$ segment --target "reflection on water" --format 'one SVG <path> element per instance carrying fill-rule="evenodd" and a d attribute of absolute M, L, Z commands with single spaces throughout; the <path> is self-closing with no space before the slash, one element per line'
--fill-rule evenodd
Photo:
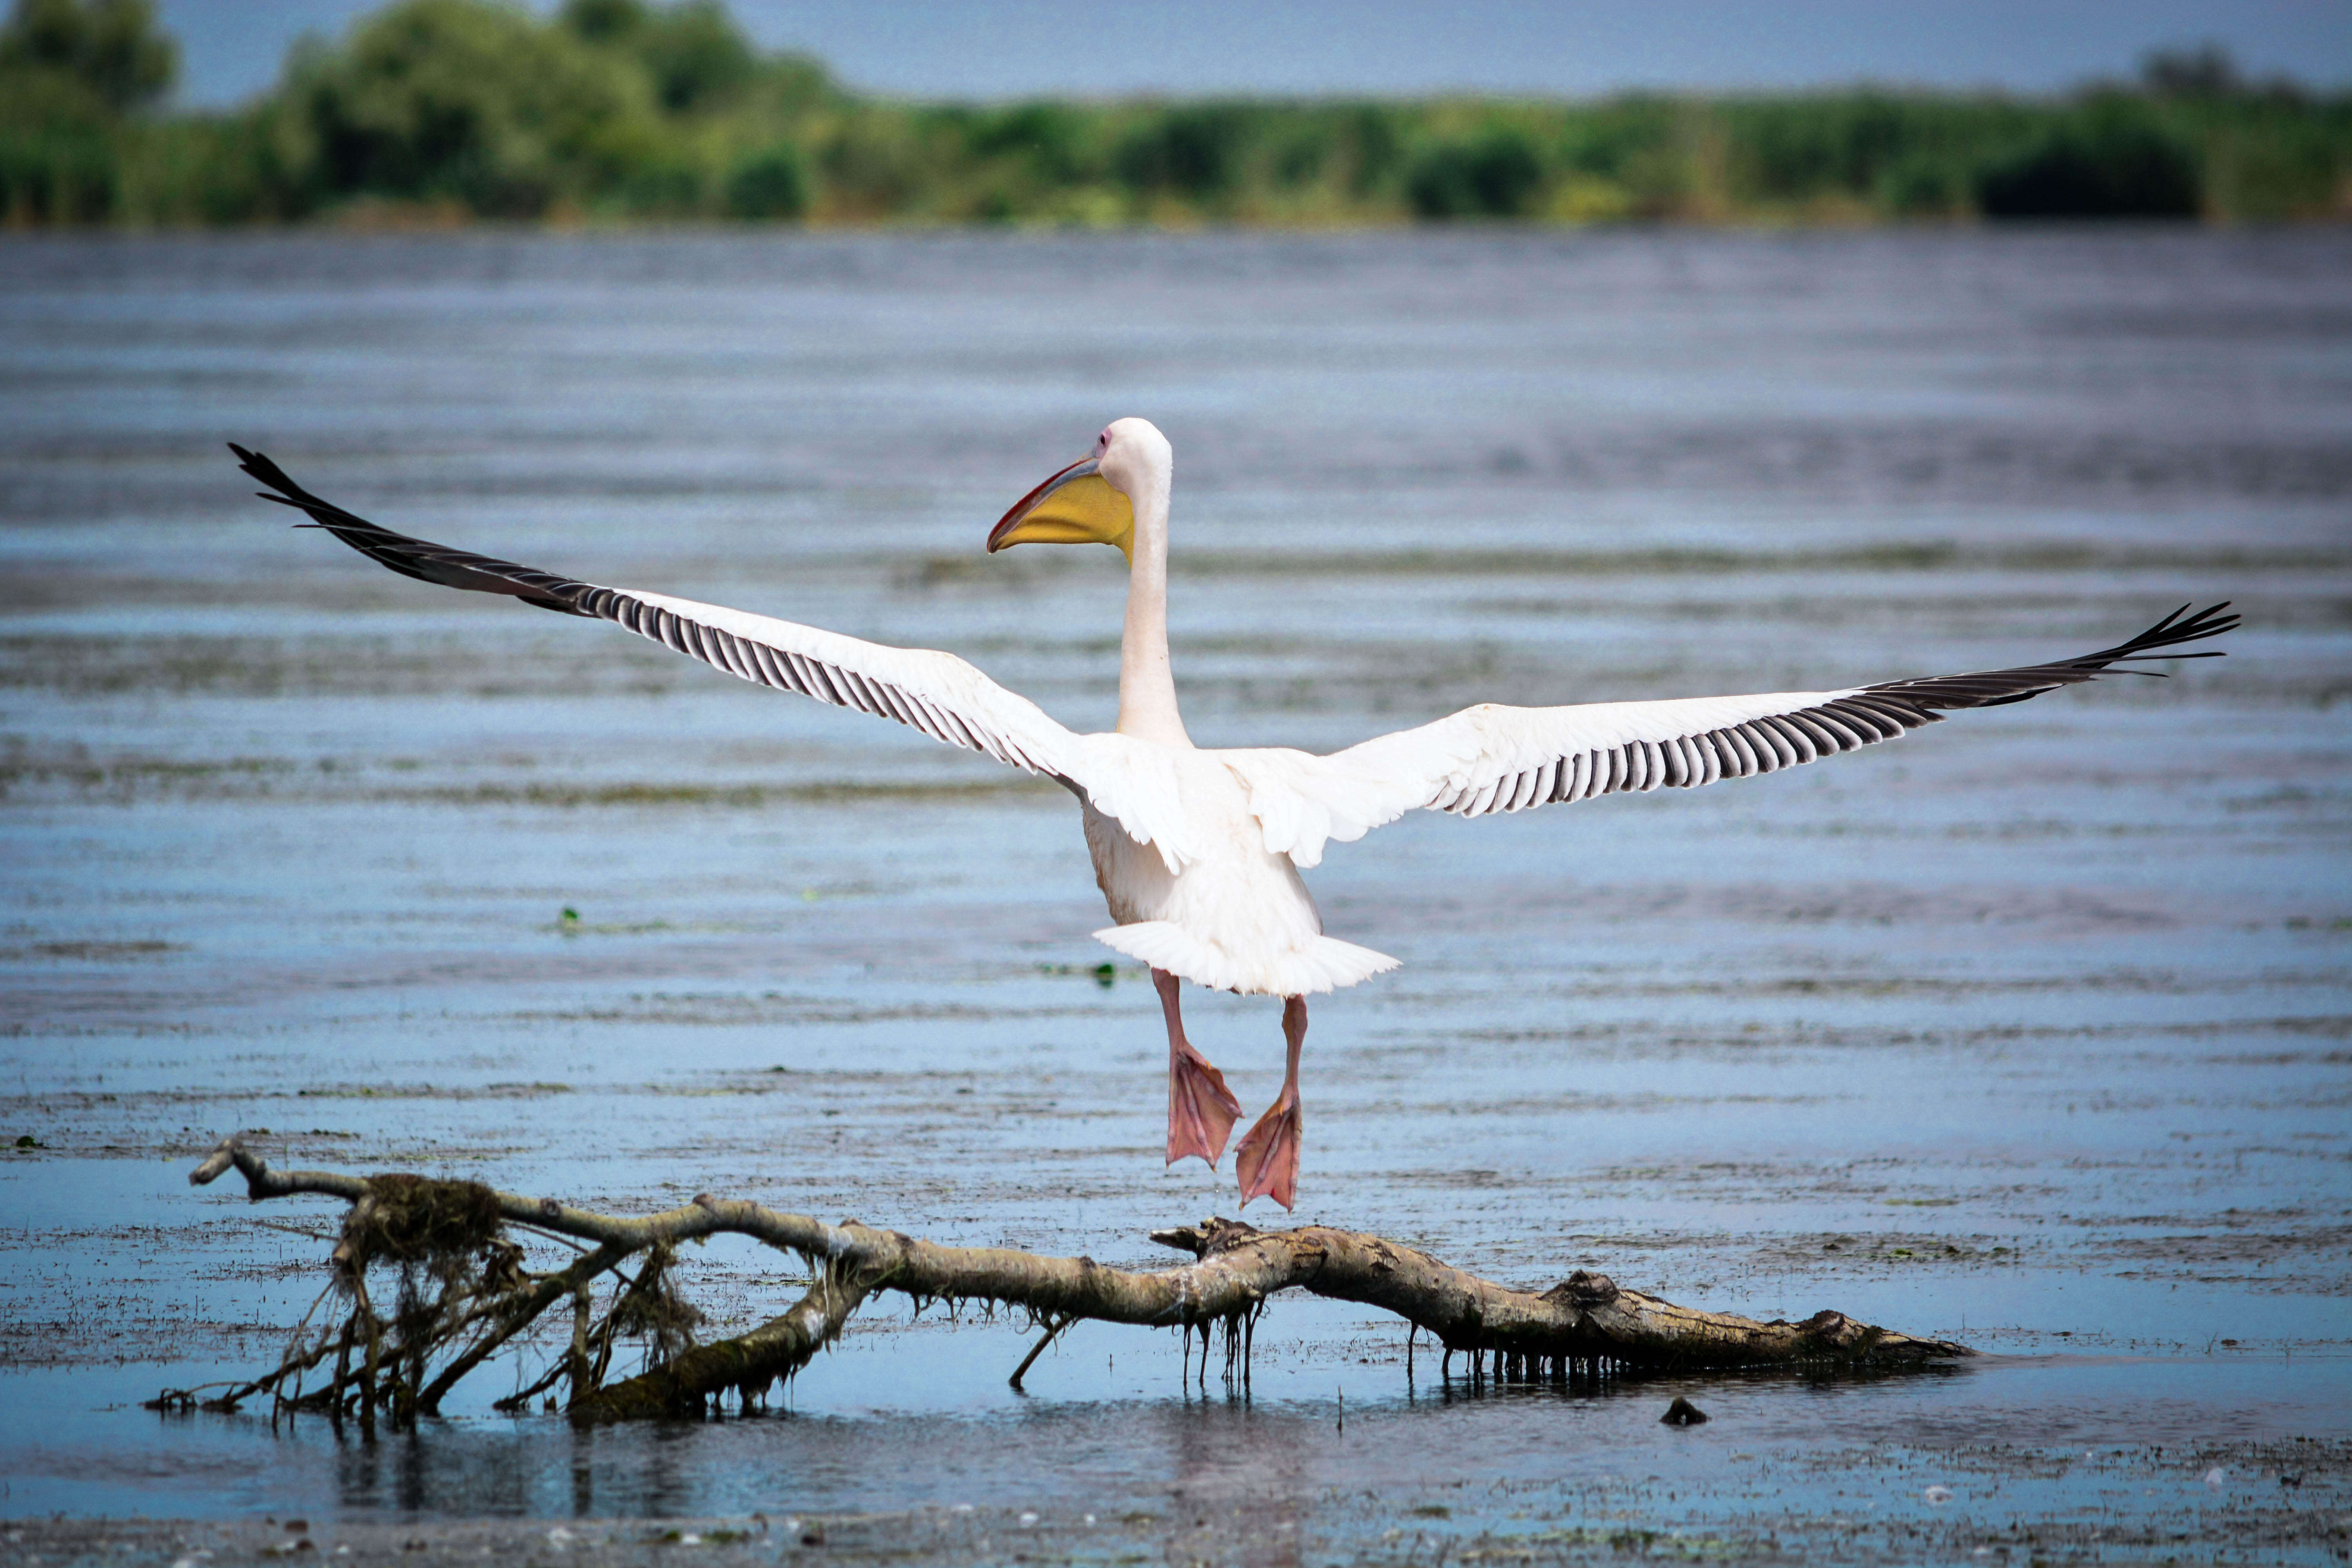
<path fill-rule="evenodd" d="M 1264 1528 L 1283 1518 L 1345 1532 L 1349 1510 L 1370 1499 L 1384 1519 L 1443 1500 L 1464 1530 L 1495 1524 L 1492 1499 L 1558 1496 L 1568 1509 L 1617 1507 L 1629 1490 L 1675 1490 L 1684 1524 L 1735 1513 L 1758 1486 L 1792 1513 L 1830 1512 L 1857 1486 L 1892 1509 L 1918 1505 L 1917 1474 L 2000 1482 L 2015 1507 L 2087 1507 L 2121 1485 L 2119 1458 L 2171 1448 L 2167 1509 L 2192 1457 L 2239 1443 L 2333 1429 L 2348 1382 L 2340 1358 L 2309 1366 L 2092 1358 L 1993 1361 L 1899 1376 L 1655 1378 L 1598 1389 L 1358 1382 L 1346 1400 L 1334 1366 L 1283 1369 L 1274 1395 L 1009 1401 L 986 1413 L 775 1412 L 709 1422 L 576 1430 L 556 1417 L 446 1421 L 367 1441 L 310 1420 L 274 1434 L 258 1417 L 175 1416 L 134 1432 L 123 1422 L 88 1444 L 19 1442 L 12 1481 L 56 1508 L 93 1511 L 306 1512 L 350 1519 L 493 1517 L 677 1519 L 981 1510 L 1055 1515 L 1248 1511 Z M 1712 1419 L 1699 1428 L 1664 1428 L 1656 1415 L 1676 1393 L 1697 1399 Z"/>
<path fill-rule="evenodd" d="M 1626 1518 L 1696 1491 L 1732 1510 L 1734 1449 L 1782 1497 L 1892 1455 L 1888 1491 L 1985 1446 L 2181 1445 L 2344 1432 L 2347 982 L 2347 614 L 2352 585 L 2352 241 L 2334 233 L 2037 235 L 240 238 L 20 241 L 0 248 L 0 557 L 11 588 L 0 630 L 0 1133 L 39 1142 L 0 1163 L 0 1401 L 41 1415 L 0 1436 L 5 1509 L 656 1515 L 1001 1504 L 1170 1512 L 1171 1497 L 1277 1499 L 1325 1531 L 1389 1528 L 1346 1492 L 1591 1481 Z M 925 1234 L 1156 1266 L 1148 1229 L 1231 1207 L 1230 1176 L 1158 1169 L 1158 1010 L 1133 974 L 1097 984 L 1098 906 L 1068 803 L 900 731 L 758 691 L 605 629 L 419 589 L 279 525 L 225 460 L 236 438 L 363 515 L 530 563 L 961 653 L 1081 728 L 1109 721 L 1122 582 L 1108 552 L 979 552 L 1002 508 L 1120 413 L 1150 415 L 1176 443 L 1175 661 L 1202 742 L 1339 745 L 1465 705 L 1801 688 L 2013 662 L 2107 644 L 2187 599 L 2239 601 L 2231 659 L 2054 696 L 1775 778 L 1468 823 L 1423 816 L 1335 852 L 1312 879 L 1332 932 L 1403 957 L 1403 971 L 1316 1005 L 1304 1216 L 1393 1234 L 1514 1283 L 1592 1268 L 1696 1303 L 1795 1318 L 1823 1307 L 2018 1354 L 2102 1355 L 1882 1384 L 1706 1383 L 1707 1427 L 1659 1428 L 1665 1384 L 1580 1395 L 1409 1394 L 1394 1326 L 1286 1299 L 1260 1325 L 1252 1405 L 1181 1398 L 1171 1338 L 1081 1329 L 1010 1394 L 1016 1333 L 874 1313 L 767 1418 L 590 1435 L 481 1413 L 370 1447 L 247 1420 L 158 1423 L 139 1397 L 268 1360 L 315 1291 L 329 1206 L 248 1207 L 180 1173 L 225 1129 L 263 1127 L 278 1161 L 430 1170 L 633 1210 L 716 1189 Z M 1281 1058 L 1268 1004 L 1202 995 L 1194 1034 L 1249 1100 L 1272 1097 Z M 757 1248 L 714 1243 L 688 1268 L 721 1324 L 752 1322 L 792 1288 Z M 2069 1507 L 2115 1477 L 2018 1471 L 2001 1507 Z M 1503 1504 L 1454 1500 L 1448 1518 L 1485 1529 Z"/>

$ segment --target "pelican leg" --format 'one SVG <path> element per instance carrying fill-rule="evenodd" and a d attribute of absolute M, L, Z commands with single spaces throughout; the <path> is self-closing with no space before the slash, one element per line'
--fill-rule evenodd
<path fill-rule="evenodd" d="M 1180 982 L 1174 974 L 1154 967 L 1150 973 L 1162 1004 L 1169 1036 L 1170 1063 L 1169 1120 L 1167 1163 L 1171 1165 L 1188 1156 L 1199 1156 L 1213 1169 L 1223 1152 L 1241 1108 L 1218 1069 L 1188 1043 L 1181 1026 L 1178 991 Z"/>
<path fill-rule="evenodd" d="M 1294 1207 L 1303 1129 L 1297 1079 L 1300 1056 L 1307 1027 L 1307 1009 L 1303 995 L 1286 998 L 1283 1025 L 1287 1047 L 1286 1082 L 1276 1100 L 1245 1136 L 1235 1152 L 1243 1207 L 1258 1196 L 1269 1196 L 1287 1210 Z"/>

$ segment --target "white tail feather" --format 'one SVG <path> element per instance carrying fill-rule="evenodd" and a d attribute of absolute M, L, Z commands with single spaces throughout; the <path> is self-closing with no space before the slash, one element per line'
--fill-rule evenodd
<path fill-rule="evenodd" d="M 1401 966 L 1397 959 L 1358 945 L 1319 935 L 1303 946 L 1274 954 L 1238 956 L 1169 921 L 1152 921 L 1111 927 L 1092 933 L 1096 939 L 1118 952 L 1203 986 L 1249 994 L 1294 995 L 1327 993 Z"/>

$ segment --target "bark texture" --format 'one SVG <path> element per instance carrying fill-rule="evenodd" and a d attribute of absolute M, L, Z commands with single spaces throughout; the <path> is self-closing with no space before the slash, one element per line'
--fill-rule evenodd
<path fill-rule="evenodd" d="M 501 1405 L 512 1407 L 567 1382 L 566 1409 L 586 1421 L 697 1414 L 730 1391 L 751 1403 L 834 1341 L 866 1298 L 885 1289 L 925 1300 L 979 1301 L 1024 1310 L 1051 1335 L 1079 1320 L 1202 1331 L 1226 1328 L 1227 1371 L 1247 1374 L 1246 1331 L 1270 1297 L 1290 1288 L 1383 1309 L 1439 1342 L 1446 1373 L 1461 1352 L 1473 1377 L 1563 1379 L 1647 1369 L 1919 1365 L 1973 1354 L 1966 1346 L 1902 1334 L 1826 1310 L 1801 1322 L 1766 1321 L 1682 1307 L 1581 1270 L 1541 1292 L 1496 1284 L 1386 1238 L 1317 1226 L 1272 1232 L 1223 1218 L 1151 1234 L 1191 1261 L 1145 1272 L 1010 1249 L 947 1247 L 851 1220 L 839 1225 L 704 1194 L 684 1207 L 630 1219 L 463 1183 L 404 1175 L 277 1171 L 231 1136 L 190 1174 L 197 1185 L 238 1170 L 255 1201 L 309 1194 L 339 1197 L 352 1205 L 326 1293 L 351 1303 L 343 1322 L 310 1332 L 307 1319 L 276 1372 L 200 1400 L 201 1390 L 168 1391 L 156 1405 L 230 1407 L 266 1393 L 278 1407 L 368 1422 L 431 1413 L 456 1383 L 563 1301 L 572 1302 L 572 1348 L 541 1381 Z M 718 1234 L 745 1235 L 807 1260 L 813 1285 L 790 1310 L 741 1336 L 695 1343 L 696 1315 L 669 1279 L 677 1244 Z M 592 1245 L 570 1268 L 542 1275 L 526 1272 L 505 1228 L 513 1225 Z M 635 1377 L 606 1381 L 616 1342 L 644 1341 L 648 1364 Z M 371 1268 L 397 1272 L 396 1309 L 381 1316 L 366 1286 Z M 593 1292 L 606 1273 L 617 1279 L 601 1316 Z M 336 1369 L 324 1389 L 303 1385 L 331 1358 Z"/>

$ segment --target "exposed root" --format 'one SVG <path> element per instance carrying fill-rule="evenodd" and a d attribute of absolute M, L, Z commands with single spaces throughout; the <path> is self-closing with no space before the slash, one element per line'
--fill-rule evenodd
<path fill-rule="evenodd" d="M 1248 1393 L 1255 1325 L 1269 1296 L 1286 1289 L 1380 1307 L 1407 1320 L 1409 1376 L 1413 1341 L 1425 1331 L 1443 1346 L 1442 1376 L 1465 1353 L 1471 1382 L 1592 1384 L 1636 1370 L 1824 1365 L 1895 1367 L 1972 1355 L 1965 1346 L 1902 1335 L 1825 1310 L 1801 1322 L 1765 1321 L 1683 1308 L 1581 1270 L 1541 1293 L 1498 1286 L 1381 1237 L 1314 1226 L 1274 1233 L 1227 1219 L 1152 1233 L 1153 1241 L 1193 1255 L 1192 1263 L 1146 1273 L 1000 1248 L 951 1248 L 852 1222 L 839 1226 L 704 1194 L 687 1207 L 630 1220 L 421 1175 L 276 1172 L 232 1136 L 190 1175 L 200 1185 L 236 1167 L 255 1201 L 309 1193 L 351 1203 L 327 1294 L 349 1300 L 342 1320 L 310 1331 L 316 1303 L 274 1371 L 249 1383 L 164 1392 L 152 1407 L 230 1409 L 267 1393 L 276 1412 L 404 1424 L 435 1411 L 454 1384 L 563 1301 L 572 1303 L 567 1353 L 498 1406 L 519 1410 L 565 1384 L 564 1408 L 583 1421 L 699 1414 L 731 1392 L 747 1409 L 833 1341 L 869 1294 L 891 1289 L 961 1321 L 967 1308 L 1018 1310 L 1045 1332 L 1012 1375 L 1013 1388 L 1054 1339 L 1080 1320 L 1178 1328 L 1184 1337 L 1184 1378 L 1205 1390 L 1210 1350 L 1222 1325 L 1225 1385 Z M 673 1282 L 678 1242 L 719 1234 L 745 1235 L 803 1258 L 811 1270 L 808 1292 L 785 1313 L 743 1334 L 708 1344 L 695 1341 L 703 1320 Z M 515 1226 L 595 1245 L 562 1270 L 533 1274 L 506 1231 Z M 397 1279 L 391 1315 L 380 1315 L 368 1289 L 372 1268 Z M 635 1373 L 608 1382 L 620 1345 L 643 1347 Z M 595 1311 L 595 1282 L 609 1272 L 616 1282 L 603 1313 Z M 304 1376 L 333 1361 L 325 1387 L 305 1387 Z M 1197 1375 L 1190 1353 L 1195 1330 L 1202 1339 Z"/>

